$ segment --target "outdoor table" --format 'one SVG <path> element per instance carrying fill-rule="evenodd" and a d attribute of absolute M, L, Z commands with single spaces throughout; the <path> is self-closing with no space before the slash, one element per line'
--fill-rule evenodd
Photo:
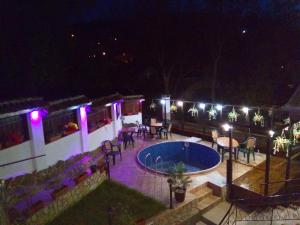
<path fill-rule="evenodd" d="M 155 123 L 151 124 L 151 126 L 158 128 L 163 127 L 163 123 Z"/>
<path fill-rule="evenodd" d="M 217 138 L 217 140 L 218 151 L 219 153 L 221 149 L 222 151 L 222 163 L 224 159 L 224 155 L 226 151 L 229 151 L 229 137 L 221 137 Z M 234 152 L 234 156 L 236 160 L 237 154 L 237 150 L 239 146 L 239 144 L 237 140 L 233 138 L 232 139 L 232 148 Z"/>

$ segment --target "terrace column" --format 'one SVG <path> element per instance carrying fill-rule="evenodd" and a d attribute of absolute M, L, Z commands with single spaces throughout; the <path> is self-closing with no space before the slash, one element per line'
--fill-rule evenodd
<path fill-rule="evenodd" d="M 112 119 L 113 123 L 114 134 L 115 136 L 113 137 L 118 137 L 119 132 L 122 128 L 121 111 L 121 105 L 119 101 L 117 102 L 112 103 L 111 108 Z"/>
<path fill-rule="evenodd" d="M 81 148 L 81 152 L 85 152 L 88 151 L 88 133 L 87 118 L 86 107 L 84 106 L 82 106 L 78 108 L 76 112 L 77 116 L 77 120 L 79 125 L 80 133 Z"/>
<path fill-rule="evenodd" d="M 164 121 L 169 121 L 171 120 L 170 105 L 171 105 L 170 102 L 170 96 L 164 96 L 163 95 L 162 100 L 165 103 L 163 104 L 162 105 L 162 117 Z"/>
<path fill-rule="evenodd" d="M 34 170 L 38 170 L 36 171 L 42 170 L 48 167 L 47 163 L 46 162 L 45 143 L 43 125 L 42 119 L 42 115 L 41 111 L 38 110 L 34 110 L 26 115 L 28 127 L 29 136 L 31 145 L 31 155 L 33 159 L 32 160 Z"/>

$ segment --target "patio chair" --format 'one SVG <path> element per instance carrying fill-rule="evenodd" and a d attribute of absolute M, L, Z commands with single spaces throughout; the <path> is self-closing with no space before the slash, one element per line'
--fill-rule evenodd
<path fill-rule="evenodd" d="M 150 121 L 150 126 L 151 126 L 157 123 L 157 119 L 155 118 L 151 118 Z"/>
<path fill-rule="evenodd" d="M 120 144 L 113 144 L 111 141 L 107 140 L 103 142 L 103 147 L 105 154 L 105 155 L 107 159 L 110 155 L 112 157 L 113 161 L 113 165 L 115 165 L 115 157 L 116 155 L 120 155 L 120 159 L 122 160 L 122 157 L 121 148 Z"/>
<path fill-rule="evenodd" d="M 213 130 L 211 131 L 212 139 L 212 149 L 214 146 L 214 144 L 217 144 L 217 140 L 219 136 L 219 134 L 217 130 Z"/>
<path fill-rule="evenodd" d="M 156 135 L 157 136 L 160 138 L 161 138 L 161 132 L 159 132 L 157 128 L 153 126 L 150 126 L 150 130 L 149 133 L 152 138 Z"/>
<path fill-rule="evenodd" d="M 128 144 L 131 144 L 133 148 L 134 146 L 134 141 L 133 134 L 136 132 L 124 132 L 123 134 L 123 138 L 124 148 L 126 149 Z"/>
<path fill-rule="evenodd" d="M 143 125 L 141 124 L 137 121 L 136 120 L 136 124 L 137 130 L 136 129 L 135 133 L 137 136 L 138 137 L 142 135 L 143 133 Z"/>
<path fill-rule="evenodd" d="M 170 135 L 171 138 L 172 136 L 171 130 L 172 128 L 172 123 L 169 123 L 167 127 L 162 128 L 160 132 L 162 132 L 164 136 L 164 137 L 168 139 L 168 135 Z"/>
<path fill-rule="evenodd" d="M 255 160 L 255 154 L 256 138 L 254 137 L 248 137 L 246 141 L 242 143 L 241 142 L 238 150 L 237 158 L 239 156 L 239 152 L 243 152 L 244 154 L 244 159 L 246 154 L 247 154 L 247 163 L 249 163 L 250 158 L 250 154 L 254 155 L 253 156 L 254 162 Z"/>

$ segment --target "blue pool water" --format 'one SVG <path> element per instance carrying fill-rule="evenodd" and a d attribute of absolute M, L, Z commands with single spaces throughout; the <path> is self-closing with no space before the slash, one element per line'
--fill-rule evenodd
<path fill-rule="evenodd" d="M 180 141 L 176 141 L 172 142 L 166 142 L 153 145 L 146 148 L 142 150 L 138 153 L 137 158 L 138 162 L 144 167 L 153 171 L 157 171 L 159 173 L 167 173 L 178 163 L 183 162 L 185 165 L 186 173 L 197 173 L 204 172 L 217 166 L 220 162 L 221 158 L 217 151 L 209 147 L 196 143 Z"/>

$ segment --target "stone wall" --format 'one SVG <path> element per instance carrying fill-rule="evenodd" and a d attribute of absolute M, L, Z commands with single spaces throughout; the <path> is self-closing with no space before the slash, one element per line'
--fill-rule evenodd
<path fill-rule="evenodd" d="M 63 195 L 59 197 L 49 204 L 45 206 L 45 207 L 38 211 L 26 221 L 26 225 L 43 225 L 52 220 L 64 211 L 79 201 L 85 196 L 89 193 L 97 188 L 106 178 L 105 173 L 101 173 L 98 171 L 93 174 L 85 180 L 78 184 Z"/>
<path fill-rule="evenodd" d="M 188 220 L 199 213 L 199 209 L 197 207 L 198 199 L 195 199 L 177 208 L 173 209 L 169 209 L 164 211 L 158 215 L 151 218 L 146 221 L 146 225 L 176 225 L 183 224 Z"/>

